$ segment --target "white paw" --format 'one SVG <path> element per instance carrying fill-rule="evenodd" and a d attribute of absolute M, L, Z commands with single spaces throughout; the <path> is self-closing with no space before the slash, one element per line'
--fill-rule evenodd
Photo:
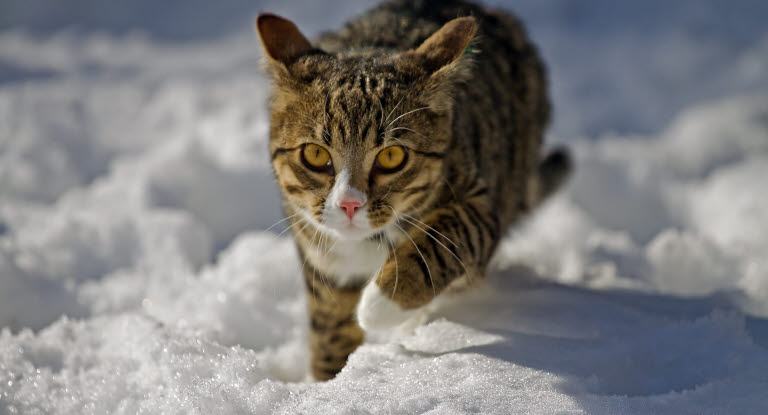
<path fill-rule="evenodd" d="M 367 332 L 372 331 L 389 330 L 407 321 L 418 314 L 418 310 L 405 310 L 382 293 L 380 287 L 372 280 L 364 289 L 357 307 L 357 317 L 360 327 Z"/>

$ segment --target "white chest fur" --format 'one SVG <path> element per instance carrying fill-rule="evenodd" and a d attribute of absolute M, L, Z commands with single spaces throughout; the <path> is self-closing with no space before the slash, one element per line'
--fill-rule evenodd
<path fill-rule="evenodd" d="M 387 241 L 381 241 L 364 240 L 362 241 L 337 241 L 327 252 L 322 248 L 309 249 L 307 253 L 308 259 L 314 267 L 333 280 L 340 286 L 365 283 L 373 277 L 383 265 L 388 258 L 390 250 Z"/>

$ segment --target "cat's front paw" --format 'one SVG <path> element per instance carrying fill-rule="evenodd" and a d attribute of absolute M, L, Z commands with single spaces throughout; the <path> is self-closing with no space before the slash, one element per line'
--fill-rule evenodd
<path fill-rule="evenodd" d="M 374 331 L 389 330 L 409 320 L 417 315 L 417 310 L 406 310 L 386 296 L 381 290 L 376 281 L 371 281 L 364 289 L 357 307 L 357 317 L 360 327 L 367 332 Z"/>

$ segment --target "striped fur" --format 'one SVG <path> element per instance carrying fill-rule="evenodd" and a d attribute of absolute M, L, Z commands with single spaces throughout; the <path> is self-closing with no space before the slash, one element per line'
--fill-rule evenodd
<path fill-rule="evenodd" d="M 542 161 L 541 154 L 542 137 L 550 115 L 543 65 L 515 17 L 458 1 L 404 0 L 385 3 L 353 21 L 338 32 L 325 34 L 311 45 L 290 22 L 272 15 L 260 16 L 257 26 L 267 53 L 274 86 L 271 103 L 270 148 L 275 173 L 283 192 L 284 206 L 302 258 L 309 301 L 313 377 L 329 380 L 343 367 L 348 356 L 365 338 L 355 313 L 364 285 L 370 280 L 388 301 L 405 311 L 422 307 L 459 280 L 481 280 L 488 262 L 504 232 L 559 186 L 569 169 L 568 157 L 562 151 Z M 340 214 L 332 192 L 341 185 L 363 193 L 366 201 L 355 218 L 355 234 L 346 234 L 334 221 Z M 386 174 L 374 167 L 377 153 L 391 144 L 405 147 L 407 156 L 403 169 Z M 322 173 L 308 168 L 300 156 L 306 143 L 318 144 L 330 153 L 332 164 Z"/>

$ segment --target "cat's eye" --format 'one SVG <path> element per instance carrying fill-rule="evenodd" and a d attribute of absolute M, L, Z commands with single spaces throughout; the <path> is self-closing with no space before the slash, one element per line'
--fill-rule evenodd
<path fill-rule="evenodd" d="M 401 168 L 405 163 L 407 155 L 404 147 L 398 146 L 390 146 L 379 152 L 376 158 L 376 167 L 385 172 L 386 173 L 391 173 Z"/>
<path fill-rule="evenodd" d="M 315 171 L 325 171 L 331 167 L 331 161 L 329 152 L 322 147 L 315 144 L 305 144 L 301 152 L 302 160 L 307 167 Z"/>

